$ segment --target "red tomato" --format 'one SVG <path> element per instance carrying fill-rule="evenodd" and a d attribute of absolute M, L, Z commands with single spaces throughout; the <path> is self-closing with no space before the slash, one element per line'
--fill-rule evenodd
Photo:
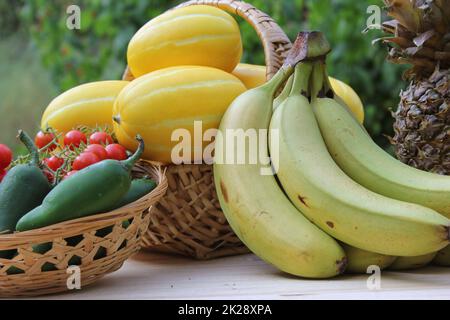
<path fill-rule="evenodd" d="M 78 148 L 82 143 L 87 144 L 87 139 L 85 135 L 81 132 L 77 130 L 72 130 L 67 133 L 64 138 L 64 144 L 65 146 L 69 146 L 70 149 Z"/>
<path fill-rule="evenodd" d="M 100 158 L 95 154 L 91 152 L 82 152 L 74 161 L 72 167 L 75 170 L 81 170 L 87 167 L 96 163 L 100 162 Z"/>
<path fill-rule="evenodd" d="M 99 160 L 104 160 L 108 158 L 108 154 L 104 147 L 102 145 L 98 144 L 91 144 L 83 151 L 86 152 L 90 152 L 95 154 L 101 159 Z"/>
<path fill-rule="evenodd" d="M 50 133 L 45 133 L 41 131 L 39 131 L 35 137 L 35 142 L 36 146 L 40 149 L 42 149 L 47 146 L 46 150 L 53 151 L 58 146 L 52 142 L 55 138 L 54 134 Z"/>
<path fill-rule="evenodd" d="M 45 159 L 44 158 L 44 163 L 51 169 L 54 171 L 56 171 L 60 168 L 61 168 L 64 163 L 64 160 L 55 156 L 52 156 L 52 157 Z"/>
<path fill-rule="evenodd" d="M 90 144 L 95 144 L 106 145 L 111 144 L 114 142 L 111 136 L 108 134 L 104 132 L 95 132 L 90 136 L 89 141 Z"/>
<path fill-rule="evenodd" d="M 63 180 L 68 178 L 74 175 L 74 174 L 78 172 L 78 170 L 73 170 L 69 172 L 64 176 Z"/>
<path fill-rule="evenodd" d="M 6 176 L 7 172 L 6 170 L 0 170 L 0 182 L 2 182 L 3 178 Z"/>
<path fill-rule="evenodd" d="M 108 159 L 112 159 L 122 161 L 120 160 L 124 160 L 128 158 L 126 150 L 122 145 L 118 144 L 111 144 L 105 147 L 106 150 L 108 155 Z"/>
<path fill-rule="evenodd" d="M 0 144 L 0 170 L 3 170 L 7 168 L 10 164 L 12 160 L 12 156 L 13 156 L 11 151 L 6 145 Z"/>
<path fill-rule="evenodd" d="M 54 181 L 54 175 L 50 172 L 47 170 L 43 170 L 44 175 L 46 176 L 48 181 L 50 182 L 48 183 L 53 183 Z"/>

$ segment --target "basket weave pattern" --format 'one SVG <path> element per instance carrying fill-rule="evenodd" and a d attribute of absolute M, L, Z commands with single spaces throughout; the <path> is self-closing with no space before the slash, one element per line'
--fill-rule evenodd
<path fill-rule="evenodd" d="M 151 222 L 148 230 L 144 238 L 144 246 L 156 251 L 186 255 L 200 259 L 209 259 L 229 255 L 247 253 L 248 249 L 242 244 L 227 222 L 219 204 L 214 186 L 212 166 L 206 165 L 183 165 L 179 166 L 168 166 L 166 173 L 169 186 L 166 196 L 162 198 L 151 213 Z"/>
<path fill-rule="evenodd" d="M 163 196 L 167 188 L 167 181 L 161 169 L 146 162 L 140 162 L 133 170 L 133 176 L 140 177 L 146 175 L 150 176 L 159 184 L 152 192 L 135 202 L 111 212 L 69 221 L 40 229 L 0 236 L 0 250 L 17 250 L 17 255 L 11 259 L 0 259 L 0 297 L 34 296 L 67 291 L 67 268 L 71 265 L 79 265 L 81 272 L 81 284 L 82 288 L 94 282 L 105 275 L 119 269 L 125 260 L 140 249 L 142 242 L 142 235 L 146 233 L 150 219 L 150 210 L 153 204 Z M 49 250 L 44 253 L 33 252 L 33 245 L 49 244 Z M 126 219 L 130 222 L 128 226 L 122 224 Z M 48 271 L 49 266 L 53 271 Z"/>
<path fill-rule="evenodd" d="M 247 253 L 248 249 L 242 244 L 229 225 L 220 207 L 214 184 L 212 165 L 201 164 L 199 165 L 169 165 L 166 172 L 169 183 L 169 187 L 166 195 L 156 206 L 151 215 L 150 227 L 144 238 L 145 247 L 151 250 L 180 254 L 200 259 L 208 259 L 237 254 Z M 264 48 L 267 69 L 266 78 L 271 79 L 281 67 L 292 47 L 292 43 L 283 31 L 271 17 L 251 5 L 241 1 L 229 0 L 194 0 L 182 4 L 178 7 L 194 5 L 207 5 L 214 6 L 233 14 L 239 15 L 252 25 L 260 38 Z M 132 81 L 134 78 L 128 67 L 123 74 L 123 79 Z"/>

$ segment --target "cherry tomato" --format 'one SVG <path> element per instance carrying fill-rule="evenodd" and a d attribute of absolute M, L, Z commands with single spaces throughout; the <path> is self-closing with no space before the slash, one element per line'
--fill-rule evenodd
<path fill-rule="evenodd" d="M 64 176 L 63 180 L 64 180 L 74 175 L 74 174 L 78 172 L 78 170 L 73 170 L 69 172 Z"/>
<path fill-rule="evenodd" d="M 36 146 L 40 149 L 42 149 L 47 146 L 46 150 L 53 151 L 58 146 L 54 143 L 52 143 L 55 137 L 54 134 L 50 133 L 45 133 L 41 131 L 39 131 L 35 137 L 35 142 Z"/>
<path fill-rule="evenodd" d="M 108 159 L 119 160 L 119 161 L 124 160 L 125 160 L 128 158 L 126 150 L 122 145 L 118 144 L 111 144 L 105 147 L 106 150 L 108 155 Z"/>
<path fill-rule="evenodd" d="M 100 162 L 100 158 L 95 154 L 91 152 L 82 152 L 74 161 L 72 167 L 75 170 L 81 170 L 87 167 L 96 163 Z"/>
<path fill-rule="evenodd" d="M 114 142 L 111 136 L 108 134 L 104 132 L 95 132 L 90 136 L 89 141 L 90 144 L 95 144 L 106 145 L 111 144 Z"/>
<path fill-rule="evenodd" d="M 56 171 L 60 168 L 61 168 L 64 163 L 64 160 L 55 156 L 52 156 L 52 157 L 45 159 L 44 162 L 48 167 L 54 171 Z"/>
<path fill-rule="evenodd" d="M 44 175 L 46 176 L 48 181 L 52 184 L 54 182 L 54 178 L 55 178 L 53 174 L 52 172 L 51 174 L 51 172 L 47 170 L 43 170 Z"/>
<path fill-rule="evenodd" d="M 5 170 L 0 170 L 0 182 L 2 182 L 2 181 L 6 175 L 7 173 L 7 171 Z"/>
<path fill-rule="evenodd" d="M 87 139 L 85 135 L 81 132 L 77 130 L 72 130 L 67 133 L 64 138 L 64 145 L 70 147 L 68 148 L 72 150 L 79 147 L 82 143 L 87 144 Z"/>
<path fill-rule="evenodd" d="M 90 152 L 95 154 L 102 160 L 108 159 L 108 154 L 106 150 L 102 145 L 98 144 L 91 144 L 83 151 L 86 152 Z"/>
<path fill-rule="evenodd" d="M 7 168 L 10 164 L 12 160 L 12 156 L 13 156 L 11 151 L 6 145 L 0 144 L 0 170 L 3 170 Z"/>

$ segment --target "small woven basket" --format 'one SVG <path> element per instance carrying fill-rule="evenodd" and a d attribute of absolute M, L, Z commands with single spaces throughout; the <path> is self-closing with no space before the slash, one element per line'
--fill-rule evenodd
<path fill-rule="evenodd" d="M 250 252 L 234 233 L 228 223 L 220 207 L 214 184 L 212 165 L 200 164 L 202 165 L 169 165 L 166 172 L 169 185 L 166 196 L 159 202 L 151 213 L 151 220 L 149 228 L 144 238 L 145 247 L 151 250 L 180 254 L 200 259 L 208 259 Z M 251 5 L 241 1 L 227 0 L 194 0 L 182 4 L 178 7 L 197 5 L 210 5 L 240 16 L 252 25 L 256 31 L 264 47 L 267 70 L 267 79 L 271 78 L 281 67 L 288 53 L 292 47 L 291 41 L 271 17 Z M 132 81 L 134 78 L 127 66 L 122 79 Z"/>
<path fill-rule="evenodd" d="M 150 212 L 153 205 L 165 194 L 167 187 L 167 181 L 160 167 L 147 162 L 141 161 L 133 168 L 133 177 L 150 176 L 157 182 L 157 186 L 152 192 L 135 202 L 114 211 L 65 222 L 35 230 L 0 236 L 0 250 L 17 250 L 17 255 L 11 259 L 0 259 L 0 297 L 28 297 L 68 291 L 67 281 L 70 275 L 67 270 L 70 265 L 78 265 L 80 269 L 81 283 L 81 288 L 93 283 L 107 274 L 118 270 L 127 259 L 141 248 L 143 235 L 147 232 L 150 219 Z M 42 254 L 33 252 L 33 246 L 43 244 L 48 247 L 48 251 Z M 123 221 L 129 221 L 129 225 L 124 225 Z"/>

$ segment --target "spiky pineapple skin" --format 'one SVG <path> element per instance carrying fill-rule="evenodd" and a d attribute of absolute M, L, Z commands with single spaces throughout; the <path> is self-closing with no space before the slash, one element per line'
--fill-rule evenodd
<path fill-rule="evenodd" d="M 395 120 L 394 127 L 395 135 L 392 140 L 397 157 L 403 162 L 413 167 L 423 170 L 445 175 L 450 175 L 450 71 L 436 68 L 435 72 L 428 78 L 424 78 L 412 81 L 407 90 L 401 93 L 401 101 L 395 115 Z"/>

